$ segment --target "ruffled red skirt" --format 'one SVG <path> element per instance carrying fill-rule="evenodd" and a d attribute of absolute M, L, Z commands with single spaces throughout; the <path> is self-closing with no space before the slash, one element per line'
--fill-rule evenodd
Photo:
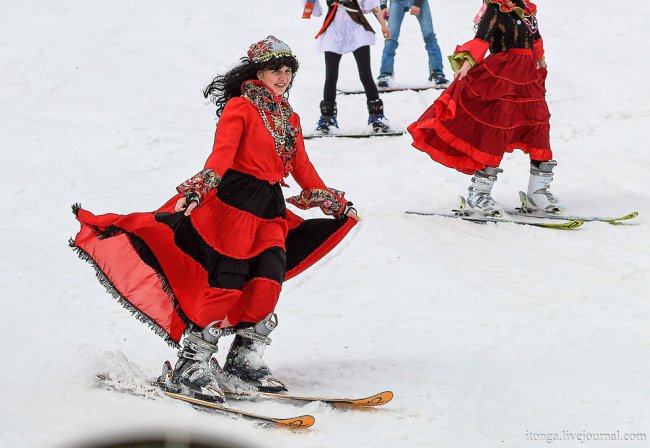
<path fill-rule="evenodd" d="M 232 326 L 242 322 L 257 322 L 272 312 L 277 302 L 283 281 L 294 277 L 315 263 L 337 245 L 355 224 L 355 220 L 326 218 L 304 220 L 286 209 L 280 187 L 244 174 L 230 171 L 224 178 L 217 194 L 213 191 L 189 217 L 173 212 L 178 194 L 155 212 L 95 215 L 77 206 L 73 208 L 82 229 L 70 243 L 82 258 L 94 265 L 99 280 L 116 299 L 140 320 L 147 323 L 170 344 L 176 345 L 190 322 L 202 327 L 215 320 L 224 320 L 223 326 Z M 234 274 L 246 279 L 242 286 L 224 286 L 223 278 Z"/>
<path fill-rule="evenodd" d="M 413 138 L 413 146 L 429 155 L 433 160 L 467 174 L 471 174 L 488 166 L 498 167 L 505 152 L 511 152 L 517 148 L 528 154 L 535 160 L 550 160 L 552 156 L 549 139 L 549 121 L 550 115 L 545 98 L 545 87 L 546 69 L 538 69 L 532 51 L 524 49 L 512 49 L 506 52 L 494 53 L 468 72 L 467 76 L 461 81 L 454 81 L 419 119 L 407 128 Z"/>

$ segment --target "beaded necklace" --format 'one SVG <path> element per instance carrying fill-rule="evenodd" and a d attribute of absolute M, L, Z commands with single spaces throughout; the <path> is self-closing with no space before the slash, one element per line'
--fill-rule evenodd
<path fill-rule="evenodd" d="M 256 108 L 262 120 L 264 126 L 274 140 L 275 149 L 283 164 L 285 177 L 293 170 L 292 162 L 296 149 L 295 144 L 296 136 L 301 130 L 291 125 L 288 119 L 292 113 L 291 107 L 285 101 L 276 102 L 267 88 L 257 81 L 249 81 L 242 84 L 242 93 Z M 268 119 L 270 114 L 272 122 Z"/>
<path fill-rule="evenodd" d="M 538 22 L 536 18 L 533 14 L 526 14 L 527 9 L 529 12 L 528 4 L 526 0 L 522 0 L 523 6 L 522 12 L 520 17 L 523 22 L 531 35 L 537 34 L 538 28 Z"/>

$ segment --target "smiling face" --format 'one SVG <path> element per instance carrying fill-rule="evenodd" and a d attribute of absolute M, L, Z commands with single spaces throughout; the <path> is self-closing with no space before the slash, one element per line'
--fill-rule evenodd
<path fill-rule="evenodd" d="M 268 87 L 275 95 L 280 96 L 284 94 L 292 81 L 293 75 L 293 70 L 287 66 L 283 66 L 276 70 L 266 69 L 258 72 L 258 79 Z"/>

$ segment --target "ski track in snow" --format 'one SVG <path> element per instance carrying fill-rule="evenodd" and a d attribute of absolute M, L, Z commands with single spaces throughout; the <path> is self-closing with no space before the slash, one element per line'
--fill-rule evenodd
<path fill-rule="evenodd" d="M 307 141 L 307 151 L 327 185 L 344 190 L 365 218 L 348 239 L 315 268 L 286 283 L 278 306 L 279 324 L 264 358 L 295 393 L 361 397 L 391 388 L 395 400 L 382 408 L 352 412 L 317 403 L 306 404 L 232 402 L 237 407 L 281 417 L 311 413 L 317 425 L 302 432 L 262 428 L 246 420 L 218 416 L 166 398 L 148 398 L 106 390 L 94 376 L 109 371 L 134 387 L 158 374 L 164 359 L 175 360 L 175 351 L 118 305 L 96 281 L 93 271 L 66 246 L 78 228 L 69 207 L 76 201 L 95 213 L 153 210 L 173 195 L 175 186 L 198 171 L 211 151 L 215 116 L 200 94 L 205 84 L 244 55 L 250 43 L 271 34 L 289 43 L 302 63 L 290 99 L 306 130 L 316 123 L 322 91 L 323 62 L 312 38 L 322 20 L 302 21 L 299 3 L 247 2 L 246 12 L 214 2 L 116 1 L 110 3 L 35 0 L 0 5 L 0 129 L 2 153 L 0 183 L 5 193 L 5 214 L 0 226 L 0 294 L 3 298 L 0 355 L 6 364 L 0 375 L 0 447 L 64 447 L 77 440 L 110 433 L 187 431 L 235 439 L 250 446 L 315 447 L 518 447 L 545 443 L 526 440 L 528 433 L 595 432 L 650 433 L 648 396 L 650 247 L 648 183 L 650 96 L 647 84 L 648 58 L 623 56 L 650 40 L 650 4 L 637 0 L 607 10 L 586 0 L 545 0 L 540 6 L 540 23 L 549 62 L 548 99 L 552 115 L 552 141 L 558 166 L 553 189 L 573 214 L 641 213 L 631 226 L 586 223 L 580 230 L 563 232 L 512 225 L 479 225 L 442 218 L 405 215 L 406 210 L 447 211 L 466 190 L 469 178 L 432 163 L 427 156 L 412 148 L 408 136 L 359 140 L 339 139 Z M 472 20 L 480 2 L 431 2 L 436 31 L 444 56 L 472 36 Z M 427 74 L 425 54 L 415 20 L 406 16 L 395 66 L 400 82 L 419 84 Z M 406 128 L 441 93 L 436 91 L 383 94 L 386 113 L 395 128 Z M 493 195 L 506 206 L 517 205 L 517 192 L 527 186 L 528 162 L 521 153 L 507 155 Z M 339 96 L 339 123 L 349 130 L 364 129 L 366 116 L 364 96 Z M 342 58 L 340 87 L 359 86 L 352 56 Z M 381 47 L 372 48 L 374 73 L 378 71 Z M 230 339 L 225 339 L 219 355 L 223 361 Z M 292 180 L 287 195 L 299 192 Z M 565 441 L 563 447 L 587 445 Z"/>

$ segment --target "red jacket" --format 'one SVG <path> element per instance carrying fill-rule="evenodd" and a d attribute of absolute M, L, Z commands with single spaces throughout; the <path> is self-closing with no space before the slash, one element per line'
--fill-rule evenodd
<path fill-rule="evenodd" d="M 228 168 L 249 174 L 261 180 L 265 180 L 273 183 L 281 181 L 284 175 L 284 166 L 275 148 L 274 139 L 265 127 L 258 111 L 250 101 L 243 97 L 234 97 L 228 101 L 223 111 L 217 127 L 212 153 L 205 164 L 205 169 L 211 169 L 222 178 Z M 302 133 L 296 135 L 296 151 L 292 164 L 293 168 L 292 173 L 293 177 L 304 190 L 317 188 L 322 190 L 327 188 L 312 165 L 305 151 Z M 294 112 L 289 118 L 289 122 L 294 126 L 301 129 L 299 116 Z"/>

